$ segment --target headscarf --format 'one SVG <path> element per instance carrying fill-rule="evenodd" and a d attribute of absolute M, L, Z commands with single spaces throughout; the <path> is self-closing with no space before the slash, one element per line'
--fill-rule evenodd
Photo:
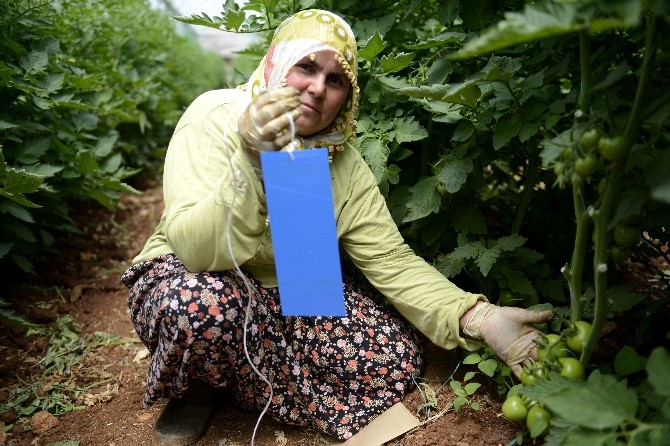
<path fill-rule="evenodd" d="M 356 116 L 360 91 L 357 81 L 357 47 L 354 35 L 349 25 L 339 16 L 324 10 L 311 9 L 299 12 L 283 21 L 275 31 L 268 51 L 246 84 L 241 87 L 247 91 L 252 99 L 262 92 L 286 85 L 286 77 L 290 69 L 302 58 L 319 51 L 330 50 L 336 53 L 335 57 L 341 65 L 351 84 L 350 93 L 340 111 L 331 124 L 319 133 L 308 138 L 296 137 L 297 149 L 320 147 L 328 147 L 331 162 L 335 152 L 343 149 L 343 143 L 354 137 L 356 126 Z"/>

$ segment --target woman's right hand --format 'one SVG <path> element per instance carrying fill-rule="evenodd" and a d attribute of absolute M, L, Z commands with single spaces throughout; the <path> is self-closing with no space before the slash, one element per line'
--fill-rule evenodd
<path fill-rule="evenodd" d="M 246 151 L 254 161 L 259 162 L 261 151 L 273 151 L 280 150 L 290 142 L 292 138 L 291 132 L 288 130 L 291 120 L 295 121 L 300 116 L 298 91 L 292 87 L 284 87 L 261 93 L 250 103 L 239 119 L 238 124 L 238 132 L 245 146 Z"/>

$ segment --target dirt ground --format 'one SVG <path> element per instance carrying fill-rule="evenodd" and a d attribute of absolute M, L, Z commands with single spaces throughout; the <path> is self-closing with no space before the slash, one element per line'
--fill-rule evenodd
<path fill-rule="evenodd" d="M 141 404 L 148 359 L 131 326 L 126 305 L 126 292 L 119 281 L 119 277 L 153 229 L 163 209 L 159 187 L 151 187 L 140 196 L 125 196 L 114 214 L 85 206 L 78 210 L 85 233 L 81 236 L 70 236 L 59 241 L 60 254 L 42 258 L 37 266 L 42 273 L 36 276 L 15 275 L 2 281 L 10 284 L 0 296 L 30 320 L 54 328 L 59 317 L 71 315 L 82 339 L 98 341 L 95 348 L 84 349 L 78 362 L 56 373 L 44 374 L 49 344 L 58 341 L 46 335 L 26 336 L 25 330 L 0 325 L 0 406 L 8 404 L 19 389 L 34 385 L 35 390 L 21 407 L 40 403 L 60 385 L 70 385 L 62 393 L 74 400 L 79 409 L 55 418 L 44 411 L 35 410 L 30 416 L 20 418 L 17 407 L 0 413 L 0 422 L 10 431 L 4 435 L 0 429 L 0 446 L 110 446 L 151 445 L 153 426 L 164 404 L 158 404 L 147 410 Z M 494 384 L 481 374 L 475 379 L 483 385 L 473 398 L 482 407 L 477 412 L 466 406 L 456 414 L 450 402 L 456 397 L 446 382 L 463 356 L 461 351 L 448 352 L 426 343 L 428 366 L 422 382 L 435 392 L 430 414 L 416 410 L 426 404 L 426 392 L 413 391 L 403 403 L 425 424 L 386 445 L 418 446 L 439 445 L 469 446 L 510 445 L 518 433 L 518 426 L 505 420 L 499 413 L 501 403 Z M 222 400 L 200 445 L 232 446 L 249 444 L 259 414 L 241 410 L 232 401 Z M 255 445 L 328 445 L 331 440 L 309 430 L 280 425 L 267 417 L 263 417 L 256 438 Z M 461 365 L 456 377 L 473 368 Z"/>

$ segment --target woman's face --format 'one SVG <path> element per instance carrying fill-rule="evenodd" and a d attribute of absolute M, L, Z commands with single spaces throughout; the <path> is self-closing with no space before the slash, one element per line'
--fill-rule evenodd
<path fill-rule="evenodd" d="M 299 92 L 299 97 L 302 103 L 300 107 L 301 115 L 296 121 L 296 131 L 299 136 L 307 137 L 315 134 L 328 127 L 337 115 L 347 98 L 350 88 L 350 82 L 340 63 L 335 58 L 335 52 L 328 50 L 313 53 L 313 57 L 307 56 L 297 62 L 289 71 L 286 77 L 287 85 L 296 88 Z"/>

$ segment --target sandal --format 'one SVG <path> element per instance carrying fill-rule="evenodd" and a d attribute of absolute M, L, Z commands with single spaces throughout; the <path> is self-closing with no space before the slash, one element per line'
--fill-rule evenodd
<path fill-rule="evenodd" d="M 194 382 L 187 390 L 182 398 L 171 398 L 156 421 L 154 433 L 154 440 L 158 446 L 193 446 L 204 433 L 215 406 L 215 394 L 214 389 L 200 382 Z"/>

